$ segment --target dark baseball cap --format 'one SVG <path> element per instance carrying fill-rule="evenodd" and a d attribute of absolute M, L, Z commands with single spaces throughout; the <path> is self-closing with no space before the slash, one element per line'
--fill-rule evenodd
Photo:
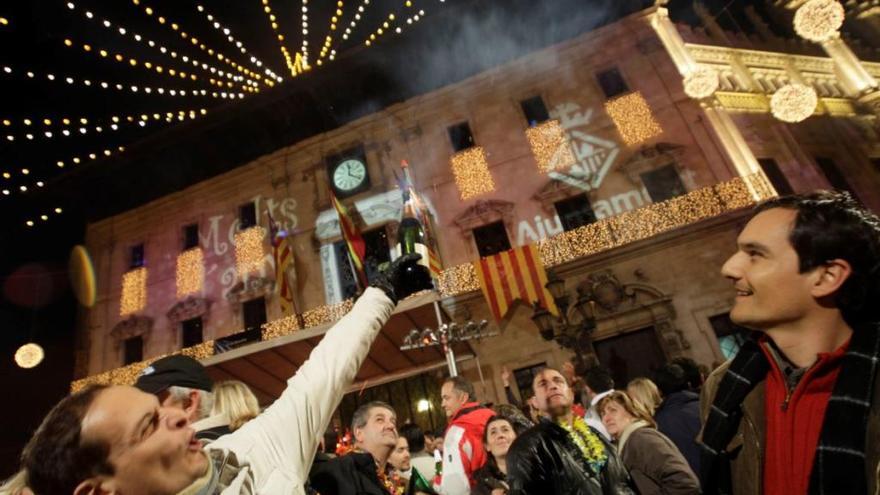
<path fill-rule="evenodd" d="M 213 381 L 208 375 L 204 366 L 196 360 L 188 356 L 182 355 L 173 355 L 159 359 L 143 369 L 134 386 L 145 392 L 157 394 L 172 386 L 177 386 L 208 391 L 212 391 Z"/>

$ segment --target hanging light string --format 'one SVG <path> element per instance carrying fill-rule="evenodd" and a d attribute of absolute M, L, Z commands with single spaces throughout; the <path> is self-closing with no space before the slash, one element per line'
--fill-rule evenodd
<path fill-rule="evenodd" d="M 28 184 L 13 185 L 7 182 L 13 179 L 13 174 L 7 170 L 2 173 L 2 189 L 0 189 L 1 196 L 8 196 L 17 191 L 23 194 L 28 192 Z M 115 151 L 108 148 L 103 150 L 99 153 L 89 153 L 84 156 L 91 160 L 96 160 L 99 156 L 108 157 L 122 152 L 126 149 L 122 146 L 118 146 Z M 39 188 L 45 186 L 44 178 L 40 178 L 27 183 Z M 26 168 L 22 168 L 20 172 L 25 178 L 25 180 L 32 179 L 30 169 Z M 67 161 L 66 163 L 81 164 L 84 160 L 75 155 L 72 159 Z M 59 160 L 55 163 L 60 169 L 65 166 L 65 161 Z"/>
<path fill-rule="evenodd" d="M 248 56 L 251 63 L 257 67 L 262 69 L 265 75 L 279 83 L 284 80 L 268 67 L 264 67 L 264 63 L 258 58 L 249 52 L 240 40 L 236 39 L 229 28 L 223 25 L 217 20 L 215 16 L 208 12 L 203 5 L 197 3 L 196 8 L 198 12 L 203 13 L 208 22 L 217 30 L 223 33 L 229 42 L 234 45 L 244 55 Z"/>
<path fill-rule="evenodd" d="M 215 57 L 237 71 L 270 86 L 276 84 L 270 78 L 267 83 L 262 76 L 237 63 L 228 57 L 223 53 L 215 50 L 180 28 L 179 24 L 171 21 L 160 15 L 150 6 L 143 5 L 143 10 L 146 15 L 152 18 L 155 13 L 155 18 L 159 24 L 166 25 L 176 33 L 184 40 L 197 47 L 203 52 L 208 54 L 211 58 Z M 132 0 L 132 3 L 137 6 L 142 6 L 141 0 Z"/>
<path fill-rule="evenodd" d="M 169 51 L 166 47 L 127 29 L 119 23 L 114 23 L 104 18 L 99 24 L 105 28 L 121 36 L 125 37 L 129 35 L 138 43 L 144 43 L 152 49 L 158 50 L 163 56 L 170 57 L 176 60 L 178 57 L 178 52 L 171 50 Z M 184 63 L 191 63 L 195 68 L 238 82 L 246 81 L 247 85 L 258 88 L 259 84 L 254 80 L 241 75 L 219 69 L 212 65 L 186 55 L 181 55 L 180 60 Z M 80 9 L 84 17 L 88 20 L 96 20 L 95 14 L 88 10 Z M 72 2 L 67 2 L 68 9 L 77 10 L 77 6 Z"/>
<path fill-rule="evenodd" d="M 123 118 L 117 116 L 113 116 L 105 121 L 103 125 L 95 125 L 93 129 L 95 133 L 101 133 L 109 129 L 109 131 L 118 131 L 120 128 L 120 124 L 130 123 L 134 123 L 143 127 L 151 121 L 151 115 L 153 120 L 160 120 L 164 117 L 162 113 L 145 114 L 138 115 L 129 115 Z M 66 127 L 54 132 L 50 130 L 40 131 L 34 130 L 18 137 L 31 141 L 40 138 L 51 139 L 57 137 L 67 137 L 88 134 L 89 130 L 86 126 L 90 123 L 87 118 L 81 118 L 79 121 L 82 125 L 77 129 Z M 202 114 L 206 113 L 206 109 L 185 109 L 176 111 L 177 116 L 195 115 L 198 111 Z M 164 116 L 168 122 L 173 120 L 175 113 L 174 111 L 165 111 Z M 13 134 L 7 134 L 5 138 L 8 142 L 13 142 L 18 138 Z M 27 127 L 33 123 L 30 119 L 26 118 L 22 120 Z M 9 122 L 9 119 L 4 119 L 3 123 Z M 63 119 L 62 122 L 67 121 L 73 123 L 68 119 Z M 45 118 L 44 122 L 50 120 Z"/>
<path fill-rule="evenodd" d="M 286 37 L 280 32 L 280 27 L 277 21 L 277 17 L 272 13 L 272 9 L 269 4 L 269 0 L 262 0 L 263 10 L 276 36 L 281 54 L 290 73 L 291 77 L 295 77 L 301 73 L 309 69 L 307 58 L 300 53 L 296 53 L 295 56 L 291 56 L 284 42 Z M 307 12 L 307 6 L 305 5 L 303 7 Z M 306 28 L 304 35 L 308 32 Z"/>
<path fill-rule="evenodd" d="M 331 56 L 330 60 L 334 60 L 336 51 L 330 49 L 333 41 L 333 32 L 337 30 L 337 25 L 343 14 L 343 10 L 344 4 L 343 0 L 338 0 L 337 4 L 337 8 L 330 20 L 330 23 L 327 36 L 319 54 L 319 57 L 316 64 L 321 67 L 323 59 L 329 54 Z"/>
<path fill-rule="evenodd" d="M 18 71 L 9 66 L 2 66 L 2 74 L 12 75 L 20 73 L 25 75 L 27 79 L 37 79 L 60 83 L 65 82 L 70 85 L 79 84 L 86 87 L 108 90 L 127 91 L 134 93 L 138 93 L 166 95 L 178 97 L 193 96 L 209 96 L 215 98 L 243 98 L 245 93 L 227 92 L 219 92 L 212 89 L 193 89 L 140 86 L 130 84 L 114 83 L 103 81 L 94 82 L 89 79 L 79 80 L 71 76 L 57 76 L 50 72 L 41 75 L 29 70 Z"/>
<path fill-rule="evenodd" d="M 302 55 L 305 64 L 308 65 L 309 58 L 308 49 L 308 8 L 307 4 L 308 0 L 302 0 L 302 28 L 301 47 L 300 52 Z"/>
<path fill-rule="evenodd" d="M 357 8 L 349 25 L 345 30 L 342 36 L 342 40 L 348 40 L 358 23 L 361 19 L 362 15 L 365 11 L 366 7 L 370 4 L 370 0 L 363 0 L 361 5 Z M 331 55 L 335 55 L 335 50 L 331 50 Z"/>

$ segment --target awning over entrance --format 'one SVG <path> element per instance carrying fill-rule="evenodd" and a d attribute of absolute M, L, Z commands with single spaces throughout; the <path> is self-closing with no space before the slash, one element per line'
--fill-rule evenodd
<path fill-rule="evenodd" d="M 278 397 L 286 386 L 286 382 L 299 368 L 332 325 L 328 324 L 299 331 L 290 335 L 248 345 L 220 354 L 212 356 L 202 361 L 212 378 L 217 381 L 235 379 L 248 384 L 257 396 L 261 404 L 268 404 Z M 438 324 L 434 303 L 439 298 L 433 292 L 411 298 L 399 304 L 391 318 L 381 330 L 355 379 L 352 389 L 364 388 L 445 366 L 445 356 L 439 346 L 402 351 L 400 347 L 404 337 L 412 329 L 437 328 Z M 455 345 L 454 351 L 458 359 L 472 357 L 476 354 L 466 341 Z M 440 308 L 443 321 L 451 320 Z"/>

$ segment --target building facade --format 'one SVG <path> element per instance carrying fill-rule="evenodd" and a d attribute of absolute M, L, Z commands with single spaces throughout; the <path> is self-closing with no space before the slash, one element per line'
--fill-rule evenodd
<path fill-rule="evenodd" d="M 86 239 L 99 289 L 97 303 L 85 312 L 79 329 L 77 388 L 92 381 L 129 382 L 149 360 L 182 350 L 224 370 L 214 376 L 281 382 L 261 387 L 261 399 L 268 401 L 283 381 L 279 366 L 262 365 L 254 353 L 320 338 L 320 331 L 341 314 L 356 290 L 329 190 L 350 208 L 367 244 L 367 274 L 392 258 L 401 211 L 400 161 L 409 161 L 415 187 L 430 210 L 443 271 L 438 280 L 437 315 L 447 321 L 488 320 L 498 335 L 469 343 L 459 370 L 476 383 L 485 401 L 504 401 L 499 374 L 503 366 L 515 371 L 522 394 L 532 370 L 542 364 L 561 365 L 574 352 L 541 337 L 528 304 L 516 305 L 499 323 L 493 320 L 474 273 L 473 261 L 514 247 L 537 243 L 545 265 L 564 281 L 570 295 L 578 288 L 593 296 L 596 325 L 591 344 L 600 361 L 612 369 L 619 386 L 672 358 L 685 355 L 710 368 L 735 351 L 737 332 L 726 318 L 733 296 L 730 283 L 718 274 L 753 203 L 776 194 L 827 188 L 848 189 L 873 210 L 880 210 L 880 147 L 875 100 L 880 64 L 845 57 L 821 44 L 774 37 L 754 10 L 750 11 L 757 35 L 732 35 L 708 17 L 701 28 L 672 23 L 664 7 L 659 5 L 438 90 L 390 106 L 330 132 L 287 146 L 227 173 L 89 226 Z M 282 314 L 270 235 L 270 218 L 287 232 L 295 263 L 285 276 L 294 289 L 296 316 Z M 376 374 L 363 387 L 444 370 L 442 354 L 421 360 L 402 352 L 403 367 L 384 367 L 379 355 Z M 800 123 L 779 120 L 799 111 L 799 101 L 773 101 L 775 94 L 792 83 L 813 89 L 816 102 Z M 416 327 L 437 325 L 433 309 L 426 311 Z M 384 346 L 401 346 L 393 337 Z"/>

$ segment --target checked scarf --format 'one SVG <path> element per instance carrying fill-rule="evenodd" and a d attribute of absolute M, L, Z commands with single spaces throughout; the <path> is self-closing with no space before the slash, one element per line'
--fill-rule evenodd
<path fill-rule="evenodd" d="M 880 363 L 880 325 L 873 324 L 855 330 L 841 364 L 841 368 L 827 407 L 810 477 L 809 494 L 816 495 L 839 493 L 866 493 L 865 445 L 867 433 L 867 425 L 875 379 Z M 757 341 L 749 339 L 742 347 L 721 379 L 703 431 L 702 444 L 702 467 L 701 479 L 705 494 L 731 494 L 730 457 L 725 448 L 737 432 L 742 415 L 742 403 L 751 390 L 767 376 L 770 366 Z"/>

